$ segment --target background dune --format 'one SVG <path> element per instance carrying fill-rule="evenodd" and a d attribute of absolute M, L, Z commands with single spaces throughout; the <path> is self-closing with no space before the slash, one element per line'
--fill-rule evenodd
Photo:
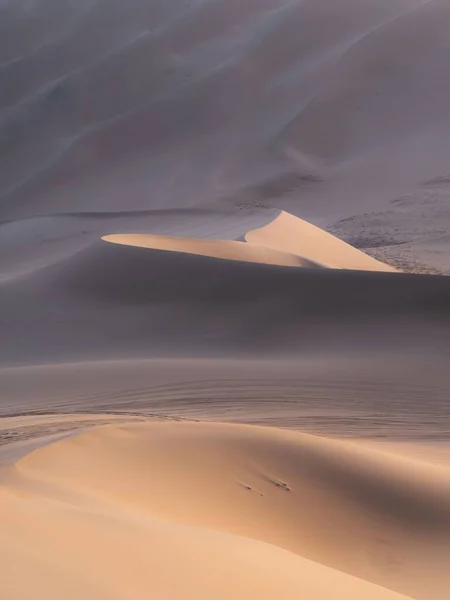
<path fill-rule="evenodd" d="M 427 347 L 432 354 L 445 352 L 449 324 L 447 312 L 450 280 L 443 277 L 331 270 L 297 269 L 261 264 L 220 260 L 214 258 L 107 243 L 100 240 L 67 258 L 27 276 L 4 284 L 0 300 L 4 363 L 39 364 L 43 362 L 145 356 L 226 356 L 229 352 L 265 354 L 272 357 L 291 353 L 342 352 L 355 354 L 399 348 L 406 354 L 420 353 Z"/>
<path fill-rule="evenodd" d="M 176 238 L 165 236 L 157 236 L 149 234 L 116 234 L 102 237 L 107 242 L 121 245 L 183 253 L 194 255 L 205 256 L 227 260 L 231 260 L 254 263 L 269 264 L 283 266 L 313 266 L 320 267 L 320 265 L 309 261 L 300 256 L 249 244 L 237 241 L 217 240 L 204 240 L 193 238 Z"/>
<path fill-rule="evenodd" d="M 443 0 L 0 0 L 0 556 L 5 600 L 184 598 L 254 598 L 447 600 L 449 596 L 450 500 L 449 392 L 450 274 L 450 61 L 448 50 L 450 3 Z"/>
<path fill-rule="evenodd" d="M 395 271 L 394 268 L 375 260 L 315 226 L 303 221 L 288 213 L 282 211 L 273 221 L 261 228 L 247 232 L 245 238 L 247 242 L 308 257 L 330 267 L 354 270 L 375 271 Z"/>
<path fill-rule="evenodd" d="M 168 2 L 132 0 L 125 8 L 120 2 L 64 2 L 64 11 L 51 0 L 40 0 L 32 5 L 26 1 L 1 4 L 2 44 L 0 67 L 0 137 L 3 171 L 0 183 L 3 218 L 86 211 L 110 211 L 185 208 L 197 205 L 282 208 L 313 223 L 342 232 L 347 240 L 384 255 L 395 265 L 413 270 L 448 271 L 447 240 L 442 234 L 448 230 L 448 110 L 450 93 L 446 47 L 449 14 L 446 0 L 368 0 L 348 2 L 327 0 L 246 2 Z M 398 202 L 407 197 L 406 216 Z"/>
<path fill-rule="evenodd" d="M 287 266 L 321 267 L 342 268 L 353 270 L 395 271 L 394 268 L 377 261 L 316 227 L 282 211 L 270 222 L 261 228 L 251 230 L 245 233 L 245 242 L 174 238 L 144 234 L 123 234 L 104 236 L 105 241 L 125 245 L 180 252 L 218 258 Z"/>

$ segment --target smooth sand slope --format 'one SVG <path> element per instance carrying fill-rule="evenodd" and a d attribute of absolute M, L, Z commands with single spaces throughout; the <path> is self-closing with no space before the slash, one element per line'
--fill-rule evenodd
<path fill-rule="evenodd" d="M 3 167 L 0 182 L 1 219 L 72 213 L 226 206 L 231 209 L 280 208 L 337 233 L 343 232 L 345 240 L 409 270 L 449 272 L 449 168 L 450 79 L 447 46 L 450 12 L 447 0 L 252 0 L 243 4 L 239 0 L 167 1 L 129 0 L 126 7 L 101 0 L 79 2 L 44 0 L 32 3 L 20 0 L 0 5 L 0 149 Z"/>
<path fill-rule="evenodd" d="M 205 240 L 189 238 L 181 238 L 162 236 L 157 236 L 149 234 L 117 234 L 105 236 L 101 239 L 107 242 L 128 246 L 183 253 L 244 262 L 268 264 L 283 266 L 320 266 L 299 256 L 267 248 L 252 245 L 237 241 Z"/>
<path fill-rule="evenodd" d="M 46 597 L 139 598 L 154 594 L 169 598 L 245 597 L 254 593 L 263 598 L 300 597 L 324 600 L 328 597 L 386 599 L 403 597 L 376 585 L 402 592 L 414 598 L 444 599 L 448 589 L 444 565 L 448 563 L 450 476 L 448 470 L 360 448 L 354 444 L 323 439 L 280 430 L 227 425 L 159 422 L 101 428 L 39 448 L 2 473 L 3 488 L 0 493 L 2 532 L 1 548 L 8 598 Z M 25 570 L 27 578 L 17 576 Z"/>
<path fill-rule="evenodd" d="M 373 271 L 395 271 L 395 269 L 376 260 L 317 227 L 282 210 L 279 215 L 271 222 L 261 228 L 247 232 L 245 238 L 248 243 L 270 248 L 274 250 L 298 254 L 316 261 L 320 264 L 334 268 Z"/>
<path fill-rule="evenodd" d="M 404 274 L 330 269 L 299 269 L 229 260 L 108 243 L 99 240 L 67 258 L 22 278 L 14 279 L 3 286 L 0 296 L 0 318 L 3 342 L 0 351 L 4 364 L 24 364 L 146 357 L 215 356 L 232 357 L 234 353 L 249 357 L 253 355 L 283 356 L 341 352 L 356 355 L 385 351 L 392 354 L 397 349 L 407 354 L 422 354 L 424 346 L 438 355 L 446 352 L 449 326 L 447 307 L 450 295 L 450 280 L 445 277 L 412 276 Z"/>

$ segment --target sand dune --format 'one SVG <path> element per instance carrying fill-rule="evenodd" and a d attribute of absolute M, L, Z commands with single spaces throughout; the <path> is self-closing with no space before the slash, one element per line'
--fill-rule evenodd
<path fill-rule="evenodd" d="M 102 239 L 108 242 L 124 245 L 187 253 L 225 259 L 285 266 L 322 267 L 342 268 L 356 270 L 395 271 L 394 268 L 377 261 L 316 227 L 294 216 L 282 211 L 274 220 L 260 229 L 245 232 L 245 242 L 173 238 L 143 234 L 128 235 L 124 234 L 104 236 Z"/>
<path fill-rule="evenodd" d="M 324 231 L 282 210 L 278 217 L 268 224 L 259 229 L 247 232 L 245 236 L 247 242 L 271 248 L 275 250 L 293 253 L 313 259 L 325 265 L 338 268 L 373 271 L 395 271 L 395 269 L 368 256 Z"/>
<path fill-rule="evenodd" d="M 0 0 L 0 529 L 1 595 L 7 600 L 158 599 L 447 600 L 450 596 L 450 369 L 450 214 L 450 56 L 448 50 L 449 0 L 23 0 Z"/>
<path fill-rule="evenodd" d="M 449 278 L 330 269 L 299 269 L 229 260 L 106 243 L 100 240 L 65 259 L 20 279 L 14 279 L 4 285 L 0 297 L 0 316 L 4 344 L 0 350 L 6 363 L 32 363 L 109 358 L 175 356 L 227 356 L 229 351 L 273 356 L 281 351 L 286 355 L 295 352 L 307 353 L 343 351 L 356 354 L 397 348 L 408 354 L 417 354 L 424 345 L 433 352 L 444 352 L 448 331 L 448 301 L 450 286 Z"/>
<path fill-rule="evenodd" d="M 6 281 L 34 273 L 40 269 L 59 262 L 81 250 L 108 234 L 141 233 L 183 237 L 194 237 L 202 239 L 216 239 L 235 240 L 242 239 L 247 231 L 266 224 L 278 215 L 278 211 L 274 210 L 261 211 L 249 210 L 240 214 L 230 210 L 210 209 L 179 210 L 100 212 L 74 213 L 62 215 L 54 215 L 0 222 L 0 281 Z"/>
<path fill-rule="evenodd" d="M 116 234 L 102 237 L 103 240 L 115 244 L 175 252 L 204 256 L 229 260 L 285 266 L 301 266 L 320 267 L 321 265 L 292 254 L 241 242 L 233 241 L 206 240 L 183 238 L 175 238 L 143 234 Z"/>
<path fill-rule="evenodd" d="M 449 16 L 447 2 L 411 0 L 330 0 L 242 2 L 226 0 L 200 2 L 128 2 L 127 8 L 101 1 L 81 3 L 68 2 L 64 12 L 51 0 L 41 0 L 32 6 L 2 7 L 2 55 L 0 74 L 0 140 L 4 168 L 0 184 L 2 214 L 10 219 L 71 212 L 181 208 L 222 205 L 279 208 L 330 230 L 344 220 L 347 241 L 357 238 L 363 248 L 385 248 L 394 264 L 412 269 L 447 271 L 447 261 L 436 255 L 435 242 L 441 229 L 448 230 L 448 184 L 424 213 L 422 182 L 448 177 L 448 118 L 449 94 L 446 44 Z M 407 193 L 411 199 L 413 221 L 394 218 L 395 202 Z M 409 244 L 421 240 L 420 257 L 400 246 L 406 235 Z M 373 245 L 363 245 L 381 223 L 384 230 Z M 367 221 L 365 236 L 351 219 Z M 444 240 L 442 251 L 446 255 L 448 242 Z"/>
<path fill-rule="evenodd" d="M 34 522 L 37 515 L 46 529 L 45 537 L 52 545 L 36 541 L 36 534 L 25 532 L 17 537 L 29 550 L 23 553 L 20 546 L 11 547 L 2 540 L 1 544 L 6 551 L 4 589 L 11 597 L 29 598 L 43 590 L 47 598 L 118 598 L 147 598 L 150 593 L 169 598 L 228 598 L 232 595 L 239 599 L 254 595 L 268 600 L 281 593 L 285 598 L 296 598 L 300 595 L 319 600 L 326 600 L 331 592 L 341 598 L 365 597 L 371 600 L 400 600 L 407 597 L 374 586 L 294 556 L 280 549 L 248 540 L 191 528 L 173 527 L 169 523 L 113 512 L 100 518 L 90 511 L 79 511 L 71 506 L 67 515 L 58 504 L 49 521 L 45 504 L 35 512 L 10 511 L 12 503 L 8 495 L 1 501 L 2 508 L 12 518 L 17 517 L 32 530 L 27 515 Z M 24 567 L 29 574 L 28 580 L 19 576 Z M 54 552 L 58 545 L 64 552 Z M 95 566 L 95 575 L 88 575 Z M 72 540 L 67 548 L 67 539 Z M 149 547 L 158 549 L 149 552 Z"/>
<path fill-rule="evenodd" d="M 237 598 L 253 592 L 271 599 L 275 593 L 294 598 L 300 593 L 316 599 L 364 597 L 377 599 L 403 597 L 365 582 L 361 578 L 417 598 L 445 598 L 445 565 L 448 561 L 448 546 L 450 479 L 447 470 L 368 450 L 350 444 L 270 429 L 208 424 L 172 423 L 148 423 L 140 425 L 102 428 L 40 448 L 19 461 L 6 479 L 9 486 L 2 491 L 2 560 L 13 566 L 23 561 L 30 575 L 26 581 L 15 577 L 15 570 L 7 568 L 7 589 L 24 597 L 41 589 L 52 598 L 74 584 L 74 598 L 83 593 L 119 597 L 142 597 L 149 593 L 164 593 L 168 598 L 177 597 L 183 584 L 188 597 L 235 594 Z M 180 572 L 177 578 L 167 576 L 176 565 Z M 57 548 L 66 543 L 63 555 Z"/>
<path fill-rule="evenodd" d="M 449 92 L 449 86 L 437 78 L 441 68 L 447 69 L 446 61 L 447 27 L 450 11 L 448 3 L 439 0 L 413 5 L 409 11 L 373 29 L 356 41 L 341 58 L 326 86 L 318 94 L 290 129 L 289 135 L 299 141 L 303 151 L 328 160 L 337 161 L 348 159 L 349 155 L 376 151 L 381 147 L 388 150 L 393 142 L 397 145 L 422 135 L 424 130 L 433 130 L 442 123 L 443 116 L 448 110 L 444 98 Z M 404 87 L 403 82 L 407 74 L 410 85 Z M 412 30 L 421 31 L 419 35 L 411 36 Z M 342 135 L 347 128 L 351 128 L 350 135 Z M 393 65 L 392 56 L 396 59 Z"/>

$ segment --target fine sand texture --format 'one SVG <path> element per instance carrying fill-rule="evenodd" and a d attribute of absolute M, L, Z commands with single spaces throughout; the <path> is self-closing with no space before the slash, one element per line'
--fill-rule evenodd
<path fill-rule="evenodd" d="M 6 483 L 0 493 L 2 512 L 1 556 L 4 567 L 3 589 L 14 597 L 29 597 L 39 585 L 49 599 L 68 593 L 69 597 L 108 598 L 143 598 L 154 594 L 166 597 L 243 598 L 252 593 L 270 599 L 281 593 L 286 598 L 366 598 L 376 600 L 403 598 L 444 598 L 448 585 L 446 567 L 450 554 L 447 541 L 450 528 L 450 475 L 447 469 L 358 447 L 358 445 L 279 430 L 232 425 L 160 422 L 104 427 L 42 447 L 23 457 L 3 476 Z M 19 569 L 25 569 L 29 577 L 20 577 Z"/>
<path fill-rule="evenodd" d="M 433 0 L 0 0 L 0 598 L 6 600 L 448 600 L 450 596 L 450 297 L 450 1 Z"/>

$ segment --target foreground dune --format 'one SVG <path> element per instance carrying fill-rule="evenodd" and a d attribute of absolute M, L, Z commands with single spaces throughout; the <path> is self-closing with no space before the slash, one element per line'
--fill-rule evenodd
<path fill-rule="evenodd" d="M 314 600 L 327 600 L 332 593 L 335 598 L 365 598 L 369 600 L 400 600 L 405 597 L 326 568 L 274 547 L 255 541 L 201 529 L 181 526 L 117 510 L 101 515 L 90 509 L 61 505 L 52 506 L 45 500 L 33 510 L 16 509 L 17 497 L 1 493 L 0 506 L 13 523 L 7 528 L 14 531 L 15 541 L 9 545 L 8 535 L 2 541 L 2 561 L 5 568 L 2 585 L 8 598 L 85 599 L 145 599 L 152 597 L 171 599 L 219 599 L 256 597 L 266 600 L 281 596 L 288 599 L 303 598 Z M 15 522 L 20 519 L 20 528 Z M 23 577 L 24 568 L 28 576 Z"/>
<path fill-rule="evenodd" d="M 215 240 L 193 239 L 146 234 L 119 234 L 103 236 L 103 240 L 117 244 L 198 255 L 224 259 L 284 266 L 325 267 L 355 270 L 382 271 L 396 271 L 396 269 L 372 258 L 319 228 L 282 210 L 270 223 L 260 228 L 251 230 L 244 235 L 247 243 L 231 240 Z"/>
<path fill-rule="evenodd" d="M 198 423 L 149 422 L 141 424 L 102 427 L 35 450 L 2 475 L 3 485 L 0 496 L 2 526 L 1 555 L 8 598 L 147 598 L 151 596 L 169 598 L 299 598 L 325 600 L 329 598 L 386 600 L 407 597 L 444 600 L 449 549 L 447 542 L 450 525 L 450 476 L 446 469 L 380 453 L 351 444 L 279 430 L 244 426 Z"/>

